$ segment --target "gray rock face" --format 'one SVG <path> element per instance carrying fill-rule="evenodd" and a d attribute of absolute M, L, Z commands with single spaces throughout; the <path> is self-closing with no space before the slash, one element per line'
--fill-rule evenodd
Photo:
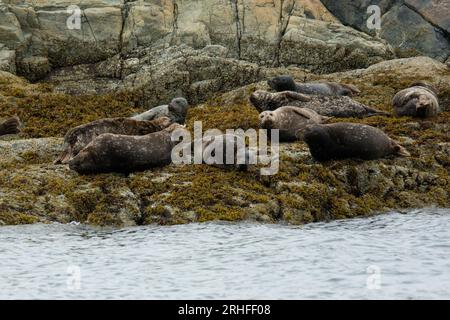
<path fill-rule="evenodd" d="M 211 97 L 212 93 L 230 90 L 243 85 L 264 79 L 264 68 L 252 63 L 223 57 L 224 50 L 207 47 L 201 50 L 196 50 L 184 45 L 160 50 L 140 49 L 130 53 L 125 57 L 115 56 L 98 64 L 78 66 L 61 69 L 51 73 L 47 80 L 60 84 L 56 86 L 57 91 L 81 94 L 86 93 L 99 93 L 124 90 L 136 93 L 138 105 L 147 108 L 164 104 L 176 97 L 185 97 L 191 105 Z M 99 77 L 103 77 L 101 81 L 97 81 Z"/>
<path fill-rule="evenodd" d="M 416 52 L 430 56 L 442 62 L 446 60 L 450 51 L 450 2 L 446 1 L 430 0 L 346 0 L 339 1 L 328 0 L 322 0 L 323 4 L 343 23 L 368 33 L 374 33 L 374 31 L 369 30 L 366 23 L 368 18 L 367 9 L 369 5 L 377 5 L 380 7 L 382 16 L 382 27 L 379 33 L 380 36 L 388 41 L 393 46 L 406 51 Z"/>
<path fill-rule="evenodd" d="M 164 0 L 160 1 L 96 0 L 83 1 L 53 0 L 4 0 L 0 5 L 0 41 L 7 49 L 15 51 L 17 73 L 33 80 L 41 79 L 52 69 L 82 64 L 90 64 L 105 60 L 118 54 L 123 56 L 141 47 L 149 48 L 153 50 L 186 44 L 196 50 L 212 45 L 220 45 L 226 48 L 228 57 L 241 59 L 267 66 L 288 65 L 298 65 L 319 72 L 339 71 L 354 67 L 363 68 L 380 61 L 394 57 L 392 51 L 384 42 L 339 24 L 319 0 L 292 0 L 286 1 L 240 0 L 174 1 Z M 78 6 L 78 11 L 69 10 L 72 5 Z"/>

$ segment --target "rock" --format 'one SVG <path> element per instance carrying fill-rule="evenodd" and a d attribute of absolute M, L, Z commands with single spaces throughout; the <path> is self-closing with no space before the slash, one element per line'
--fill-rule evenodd
<path fill-rule="evenodd" d="M 35 56 L 23 58 L 20 62 L 18 66 L 18 73 L 20 74 L 27 75 L 27 78 L 31 81 L 36 81 L 44 78 L 51 70 L 50 63 L 47 57 Z"/>
<path fill-rule="evenodd" d="M 402 51 L 415 50 L 419 53 L 427 55 L 443 62 L 446 58 L 450 49 L 450 43 L 448 31 L 440 29 L 428 21 L 417 11 L 413 7 L 404 5 L 395 6 L 386 13 L 383 17 L 382 30 L 380 36 L 385 39 L 391 44 Z M 399 24 L 407 26 L 409 28 L 400 28 Z M 448 12 L 450 9 L 440 8 Z"/>
<path fill-rule="evenodd" d="M 15 165 L 22 163 L 34 163 L 51 162 L 51 159 L 56 158 L 61 153 L 63 149 L 62 147 L 63 139 L 59 138 L 44 138 L 40 139 L 34 139 L 18 140 L 4 141 L 0 140 L 0 154 L 2 155 L 0 158 L 0 168 Z"/>
<path fill-rule="evenodd" d="M 9 50 L 5 48 L 0 44 L 0 71 L 4 71 L 9 72 L 14 74 L 16 73 L 16 69 L 15 58 L 16 58 L 14 50 Z"/>
<path fill-rule="evenodd" d="M 185 45 L 171 47 L 147 52 L 138 50 L 128 54 L 122 65 L 120 57 L 116 56 L 93 67 L 88 65 L 65 68 L 52 73 L 46 80 L 57 83 L 56 90 L 60 92 L 83 94 L 94 92 L 101 93 L 115 91 L 134 91 L 137 95 L 136 99 L 140 106 L 148 108 L 157 105 L 165 104 L 175 96 L 185 96 L 191 104 L 204 101 L 215 93 L 230 90 L 237 87 L 263 79 L 264 75 L 262 68 L 255 64 L 233 59 L 223 58 L 225 48 L 209 46 L 201 50 L 195 50 Z M 126 70 L 122 71 L 123 79 L 108 78 L 98 81 L 99 75 L 107 76 L 106 71 L 111 69 L 110 78 L 115 76 L 119 66 L 125 66 Z"/>
<path fill-rule="evenodd" d="M 201 165 L 173 165 L 130 174 L 105 174 L 81 176 L 65 167 L 50 164 L 62 148 L 62 138 L 26 139 L 0 142 L 0 224 L 9 224 L 58 221 L 64 223 L 72 221 L 105 226 L 124 226 L 154 223 L 163 225 L 218 220 L 234 221 L 254 220 L 266 223 L 281 222 L 295 224 L 355 217 L 404 208 L 433 206 L 450 207 L 450 178 L 448 170 L 450 148 L 448 143 L 449 113 L 445 111 L 432 121 L 414 123 L 410 118 L 373 117 L 356 121 L 379 127 L 394 139 L 401 141 L 412 155 L 410 158 L 388 158 L 375 161 L 345 160 L 319 164 L 312 159 L 306 145 L 301 142 L 281 144 L 279 174 L 271 176 L 259 176 L 259 166 L 249 168 L 250 172 L 239 172 Z M 418 57 L 381 62 L 368 68 L 325 75 L 315 75 L 297 70 L 296 76 L 316 80 L 330 80 L 357 84 L 362 93 L 357 98 L 372 106 L 388 109 L 393 92 L 415 79 L 430 80 L 439 87 L 444 99 L 450 97 L 448 70 L 445 65 L 427 57 Z M 258 114 L 244 99 L 252 89 L 267 87 L 266 82 L 257 82 L 225 93 L 199 107 L 195 105 L 189 110 L 187 128 L 191 130 L 194 120 L 202 121 L 210 128 L 257 128 Z M 18 110 L 30 107 L 21 105 L 21 99 L 32 101 L 33 94 L 40 96 L 39 85 L 32 85 L 11 74 L 0 72 L 0 76 L 23 91 L 16 99 Z M 158 53 L 172 61 L 184 57 L 186 71 L 195 75 L 195 62 L 204 63 L 205 57 L 211 57 L 205 52 L 191 56 L 193 49 L 185 49 L 180 57 L 173 59 L 173 48 Z M 76 116 L 77 110 L 83 110 L 81 98 L 75 105 L 68 104 L 63 114 Z M 65 95 L 46 92 L 46 100 L 62 99 Z M 103 104 L 110 105 L 111 99 L 97 101 L 96 109 L 103 110 Z M 54 120 L 54 105 L 50 103 L 51 113 L 41 115 Z M 140 60 L 153 59 L 149 53 L 135 58 Z M 233 62 L 230 69 L 237 68 L 237 60 L 227 59 Z M 213 79 L 214 68 L 207 75 Z M 46 104 L 37 103 L 42 108 L 46 108 Z M 259 72 L 270 72 L 261 67 Z M 125 108 L 122 104 L 113 108 Z M 70 100 L 78 97 L 68 96 Z"/>
<path fill-rule="evenodd" d="M 314 20 L 304 19 L 299 18 L 297 19 L 292 19 L 281 42 L 280 62 L 284 65 L 295 65 L 309 69 L 316 73 L 327 73 L 358 68 L 365 68 L 371 65 L 385 60 L 394 58 L 394 54 L 389 46 L 380 39 L 376 39 L 339 24 L 331 24 Z"/>
<path fill-rule="evenodd" d="M 448 13 L 450 9 L 450 4 L 446 1 L 410 0 L 377 0 L 373 1 L 359 0 L 355 1 L 351 0 L 336 1 L 332 0 L 322 0 L 322 2 L 342 23 L 371 34 L 377 33 L 395 47 L 398 48 L 400 55 L 421 53 L 434 58 L 442 62 L 446 59 L 450 50 L 450 19 Z M 367 27 L 367 21 L 369 17 L 367 13 L 367 9 L 369 5 L 377 5 L 381 8 L 382 22 L 380 31 L 369 30 Z"/>
<path fill-rule="evenodd" d="M 382 60 L 392 58 L 393 54 L 389 47 L 381 41 L 340 25 L 319 0 L 272 1 L 258 0 L 246 1 L 240 0 L 226 1 L 218 0 L 196 1 L 155 1 L 95 0 L 84 1 L 48 0 L 37 1 L 19 0 L 0 5 L 0 42 L 16 52 L 17 72 L 33 81 L 42 78 L 49 69 L 96 63 L 118 55 L 122 58 L 128 54 L 144 48 L 153 51 L 173 46 L 187 45 L 195 49 L 218 45 L 226 48 L 227 57 L 245 60 L 263 66 L 296 65 L 320 72 L 340 71 L 355 67 L 362 68 Z M 79 28 L 73 28 L 71 22 L 78 12 L 68 10 L 69 5 L 78 5 Z"/>
<path fill-rule="evenodd" d="M 382 84 L 385 76 L 384 83 L 390 83 L 401 88 L 408 85 L 406 82 L 423 80 L 431 83 L 437 87 L 441 91 L 446 91 L 450 86 L 450 77 L 446 65 L 431 58 L 422 56 L 423 57 L 417 57 L 385 61 L 371 66 L 366 69 L 362 69 L 349 71 L 322 76 L 322 78 L 330 79 L 342 79 L 350 81 L 357 78 L 361 82 L 372 83 L 373 85 Z"/>

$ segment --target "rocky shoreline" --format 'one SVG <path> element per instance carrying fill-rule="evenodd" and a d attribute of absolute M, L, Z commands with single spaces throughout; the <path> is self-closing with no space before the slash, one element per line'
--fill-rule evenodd
<path fill-rule="evenodd" d="M 445 111 L 435 119 L 419 120 L 410 118 L 378 117 L 344 120 L 366 123 L 382 129 L 408 149 L 413 157 L 367 161 L 349 160 L 328 162 L 321 165 L 312 159 L 305 143 L 280 144 L 280 172 L 273 176 L 260 176 L 256 167 L 247 172 L 238 172 L 201 165 L 169 166 L 128 175 L 118 174 L 105 174 L 81 176 L 64 166 L 51 164 L 62 148 L 62 137 L 66 130 L 74 125 L 104 116 L 128 115 L 145 109 L 138 101 L 144 96 L 126 90 L 96 95 L 59 93 L 65 81 L 33 84 L 7 73 L 0 73 L 1 116 L 12 113 L 20 116 L 26 125 L 21 136 L 2 137 L 0 144 L 0 224 L 13 224 L 57 221 L 64 223 L 72 221 L 104 226 L 126 226 L 156 223 L 161 225 L 218 220 L 236 221 L 249 220 L 271 223 L 284 222 L 293 224 L 370 215 L 395 209 L 418 208 L 431 206 L 450 207 L 450 116 L 448 103 L 450 99 L 450 72 L 447 66 L 430 58 L 419 57 L 386 61 L 364 69 L 325 75 L 315 75 L 299 68 L 279 69 L 263 68 L 260 76 L 284 72 L 317 80 L 321 79 L 353 83 L 363 92 L 355 99 L 381 110 L 391 111 L 390 100 L 394 92 L 418 78 L 432 82 L 440 91 L 440 100 Z M 204 129 L 258 128 L 258 113 L 247 101 L 249 94 L 258 89 L 267 89 L 267 83 L 253 79 L 246 79 L 241 82 L 224 86 L 223 93 L 197 99 L 198 103 L 188 111 L 187 126 L 191 130 L 195 120 L 203 121 Z M 231 75 L 248 74 L 248 63 L 230 59 Z"/>
<path fill-rule="evenodd" d="M 268 1 L 252 0 L 162 1 L 98 0 L 86 1 L 48 0 L 7 0 L 0 3 L 0 119 L 17 114 L 25 125 L 21 134 L 0 137 L 0 225 L 75 221 L 102 226 L 129 226 L 155 223 L 163 225 L 216 220 L 253 220 L 269 223 L 282 222 L 296 224 L 369 215 L 387 211 L 434 206 L 450 208 L 450 79 L 449 56 L 450 44 L 448 17 L 436 13 L 445 12 L 447 4 L 425 4 L 414 0 L 377 1 L 384 13 L 381 34 L 366 29 L 361 17 L 366 9 L 363 1 L 334 1 L 304 0 Z M 194 121 L 203 121 L 203 129 L 246 129 L 258 127 L 258 113 L 248 102 L 249 95 L 257 89 L 269 90 L 266 79 L 281 74 L 290 74 L 298 81 L 332 81 L 356 85 L 362 92 L 354 99 L 373 108 L 392 113 L 391 100 L 395 93 L 417 80 L 428 81 L 438 89 L 442 113 L 436 118 L 425 120 L 379 116 L 362 119 L 336 119 L 332 120 L 365 123 L 381 129 L 408 149 L 413 157 L 361 162 L 356 160 L 335 161 L 319 164 L 312 159 L 306 144 L 299 142 L 280 145 L 280 172 L 274 176 L 260 176 L 257 166 L 247 172 L 238 172 L 200 165 L 169 166 L 130 174 L 105 174 L 82 176 L 64 166 L 51 164 L 62 149 L 62 138 L 69 128 L 105 117 L 127 117 L 168 102 L 175 96 L 185 96 L 192 106 L 187 115 L 187 129 L 192 130 Z M 79 5 L 82 14 L 80 30 L 67 30 L 67 7 L 71 4 Z M 414 26 L 407 30 L 398 23 Z"/>

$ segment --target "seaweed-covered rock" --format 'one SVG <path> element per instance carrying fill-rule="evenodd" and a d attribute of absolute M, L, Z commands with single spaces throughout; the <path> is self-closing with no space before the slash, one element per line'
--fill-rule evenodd
<path fill-rule="evenodd" d="M 133 104 L 133 95 L 120 94 L 88 95 L 71 95 L 55 92 L 49 84 L 33 84 L 5 72 L 0 72 L 0 117 L 19 114 L 26 126 L 20 136 L 0 142 L 0 224 L 9 224 L 58 221 L 63 223 L 74 221 L 105 226 L 124 226 L 150 224 L 172 224 L 218 220 L 234 221 L 252 220 L 270 223 L 282 221 L 294 224 L 369 215 L 389 210 L 430 206 L 450 207 L 450 136 L 449 132 L 450 114 L 448 108 L 436 118 L 424 120 L 380 116 L 363 119 L 344 119 L 378 127 L 405 146 L 412 156 L 408 158 L 391 158 L 374 161 L 347 160 L 318 163 L 313 160 L 304 142 L 280 144 L 280 166 L 278 174 L 271 176 L 260 175 L 259 166 L 251 167 L 249 172 L 239 172 L 201 165 L 171 165 L 128 175 L 118 174 L 80 175 L 66 167 L 50 164 L 62 148 L 62 139 L 50 136 L 61 136 L 72 126 L 108 115 L 130 114 L 138 109 Z M 265 69 L 266 74 L 291 72 L 298 80 L 329 80 L 354 84 L 361 88 L 361 94 L 355 98 L 361 102 L 385 111 L 391 110 L 391 100 L 394 93 L 416 80 L 428 80 L 439 88 L 441 102 L 444 106 L 450 99 L 448 70 L 445 65 L 429 58 L 420 57 L 383 62 L 364 69 L 325 75 L 317 75 L 298 69 Z M 257 89 L 267 89 L 266 82 L 256 82 L 213 97 L 189 109 L 186 125 L 192 132 L 194 121 L 202 121 L 204 130 L 214 128 L 222 130 L 258 128 L 258 113 L 247 101 L 249 94 Z"/>

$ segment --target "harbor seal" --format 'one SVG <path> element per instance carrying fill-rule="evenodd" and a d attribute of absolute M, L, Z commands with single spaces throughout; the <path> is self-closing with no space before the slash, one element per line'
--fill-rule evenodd
<path fill-rule="evenodd" d="M 256 90 L 250 97 L 250 102 L 259 112 L 268 111 L 272 111 L 284 106 L 292 106 L 304 108 L 308 108 L 323 116 L 343 118 L 348 118 L 353 117 L 360 118 L 381 115 L 385 116 L 390 114 L 385 112 L 371 108 L 360 103 L 347 96 L 309 96 L 295 92 L 287 91 L 272 93 L 261 90 Z"/>
<path fill-rule="evenodd" d="M 160 131 L 141 136 L 135 136 L 106 133 L 97 137 L 82 150 L 72 159 L 69 162 L 69 168 L 81 174 L 87 174 L 111 172 L 128 172 L 144 170 L 149 168 L 167 165 L 171 162 L 171 153 L 175 143 L 171 138 L 172 131 L 178 128 L 184 128 L 180 125 L 175 123 Z"/>
<path fill-rule="evenodd" d="M 108 133 L 115 134 L 140 136 L 159 131 L 169 126 L 171 123 L 170 119 L 166 117 L 162 117 L 151 121 L 140 121 L 127 118 L 109 118 L 97 120 L 83 125 L 78 126 L 68 131 L 64 140 L 64 150 L 58 158 L 54 162 L 54 164 L 66 164 L 74 157 L 85 147 L 97 137 L 102 134 Z"/>
<path fill-rule="evenodd" d="M 311 109 L 288 106 L 281 107 L 273 111 L 264 111 L 259 116 L 260 128 L 267 129 L 279 129 L 279 139 L 283 142 L 288 142 L 301 139 L 303 130 L 309 125 L 314 124 L 320 124 L 325 122 L 330 119 L 330 117 L 322 116 Z"/>
<path fill-rule="evenodd" d="M 394 97 L 392 102 L 396 116 L 407 116 L 423 118 L 428 118 L 433 117 L 440 113 L 440 108 L 436 89 L 431 84 L 424 82 L 418 82 L 411 84 L 409 88 L 399 91 Z"/>
<path fill-rule="evenodd" d="M 200 140 L 202 144 L 202 153 L 203 163 L 221 168 L 234 169 L 240 171 L 247 171 L 250 164 L 250 159 L 252 152 L 245 146 L 245 142 L 243 138 L 235 134 L 219 134 L 221 135 L 206 136 L 191 143 L 191 151 L 194 152 L 195 143 Z M 233 146 L 231 163 L 227 163 L 227 146 Z M 221 150 L 221 154 L 216 153 L 217 150 Z M 252 154 L 256 157 L 256 152 Z"/>
<path fill-rule="evenodd" d="M 184 124 L 189 106 L 187 100 L 184 98 L 178 97 L 180 98 L 175 98 L 167 105 L 163 105 L 155 107 L 145 112 L 135 116 L 131 117 L 132 119 L 137 120 L 153 120 L 162 117 L 168 117 L 171 121 L 175 123 Z"/>
<path fill-rule="evenodd" d="M 8 119 L 2 123 L 0 125 L 0 136 L 10 134 L 16 134 L 20 133 L 21 122 L 20 121 L 18 117 L 15 116 Z"/>
<path fill-rule="evenodd" d="M 304 94 L 313 95 L 336 96 L 352 96 L 360 93 L 360 90 L 356 86 L 348 84 L 343 84 L 332 82 L 326 82 L 296 83 L 292 76 L 286 75 L 281 75 L 268 80 L 268 85 L 274 90 L 278 92 L 287 91 L 293 91 Z"/>
<path fill-rule="evenodd" d="M 410 156 L 409 152 L 403 147 L 393 140 L 382 131 L 376 128 L 367 125 L 341 122 L 343 123 L 323 124 L 319 124 L 308 126 L 305 130 L 304 135 L 304 139 L 307 144 L 314 159 L 318 161 L 325 161 L 334 159 L 357 158 L 367 160 L 377 159 L 386 157 L 390 155 L 403 156 Z"/>

